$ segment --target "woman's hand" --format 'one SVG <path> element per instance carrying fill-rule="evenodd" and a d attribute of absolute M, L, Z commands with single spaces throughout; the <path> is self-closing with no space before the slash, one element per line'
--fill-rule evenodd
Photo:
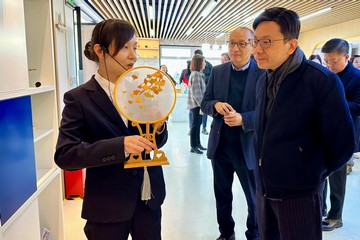
<path fill-rule="evenodd" d="M 150 153 L 156 147 L 154 143 L 153 143 L 147 139 L 138 135 L 135 135 L 131 136 L 126 136 L 124 139 L 124 144 L 125 152 L 131 154 L 141 154 L 145 149 L 146 153 Z"/>

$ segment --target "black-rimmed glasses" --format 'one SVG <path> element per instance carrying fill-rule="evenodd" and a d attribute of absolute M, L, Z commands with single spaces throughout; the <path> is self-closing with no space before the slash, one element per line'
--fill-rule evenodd
<path fill-rule="evenodd" d="M 249 42 L 241 41 L 237 42 L 233 41 L 228 41 L 227 43 L 228 45 L 231 49 L 235 47 L 235 45 L 239 48 L 244 48 L 249 44 L 250 44 Z"/>
<path fill-rule="evenodd" d="M 270 39 L 249 39 L 249 42 L 252 47 L 255 48 L 256 48 L 259 43 L 262 48 L 267 48 L 271 47 L 273 42 L 278 41 L 286 41 L 286 39 L 272 39 L 274 40 Z"/>

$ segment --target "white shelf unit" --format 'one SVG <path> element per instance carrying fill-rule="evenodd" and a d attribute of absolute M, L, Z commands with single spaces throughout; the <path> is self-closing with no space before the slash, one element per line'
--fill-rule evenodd
<path fill-rule="evenodd" d="M 51 231 L 50 236 L 51 240 L 64 240 L 63 219 L 63 212 L 62 175 L 61 171 L 54 163 L 54 154 L 58 128 L 55 67 L 54 61 L 55 57 L 54 45 L 52 0 L 12 0 L 10 1 L 0 1 L 0 5 L 9 15 L 4 15 L 5 33 L 5 41 L 9 44 L 0 46 L 2 52 L 11 49 L 16 52 L 11 57 L 12 61 L 4 62 L 4 68 L 12 69 L 17 74 L 9 75 L 5 72 L 0 72 L 0 101 L 25 96 L 31 96 L 31 110 L 33 126 L 33 143 L 35 158 L 37 189 L 6 222 L 0 225 L 0 240 L 39 240 L 44 227 Z M 40 87 L 35 87 L 36 82 L 42 83 Z M 16 28 L 16 32 L 11 29 Z"/>

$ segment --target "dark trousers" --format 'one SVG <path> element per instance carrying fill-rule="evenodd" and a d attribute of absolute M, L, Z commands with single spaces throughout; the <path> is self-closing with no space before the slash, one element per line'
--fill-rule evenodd
<path fill-rule="evenodd" d="M 248 170 L 243 159 L 241 162 L 234 159 L 225 159 L 215 156 L 215 158 L 211 160 L 213 169 L 214 181 L 214 190 L 216 202 L 217 214 L 217 221 L 219 225 L 219 230 L 222 236 L 226 237 L 230 237 L 234 232 L 235 223 L 232 217 L 232 202 L 233 198 L 232 189 L 232 185 L 234 176 L 234 172 L 236 172 L 245 195 L 247 203 L 247 210 L 248 214 L 246 223 L 247 227 L 245 234 L 248 240 L 252 240 L 259 239 L 258 227 L 256 217 L 255 202 L 256 204 L 255 194 L 256 188 L 254 174 L 253 170 Z"/>
<path fill-rule="evenodd" d="M 87 221 L 84 230 L 86 236 L 88 240 L 127 240 L 130 233 L 133 240 L 161 240 L 161 208 L 155 210 L 151 209 L 146 205 L 144 201 L 139 201 L 133 216 L 130 220 L 122 222 L 108 223 L 98 223 Z"/>
<path fill-rule="evenodd" d="M 261 240 L 322 240 L 322 222 L 321 209 L 322 193 L 318 193 L 314 195 L 306 196 L 292 199 L 276 200 L 272 200 L 265 198 L 259 191 L 257 194 L 257 216 L 260 232 Z"/>
<path fill-rule="evenodd" d="M 343 166 L 343 167 L 338 170 L 334 172 L 328 177 L 330 193 L 330 202 L 331 206 L 327 218 L 332 219 L 342 219 L 342 214 L 345 196 L 346 184 L 346 180 L 347 176 L 346 171 L 346 165 Z"/>
<path fill-rule="evenodd" d="M 202 119 L 202 115 L 200 115 L 200 107 L 195 107 L 197 108 L 190 109 L 191 113 L 191 119 L 190 138 L 190 143 L 191 147 L 198 147 L 200 144 L 201 146 L 200 139 L 200 127 Z"/>
<path fill-rule="evenodd" d="M 202 116 L 202 129 L 206 129 L 207 123 L 207 116 L 208 115 L 204 114 Z"/>
<path fill-rule="evenodd" d="M 328 181 L 327 177 L 324 182 L 323 198 L 322 203 L 322 210 L 323 212 L 327 211 L 327 205 L 326 201 L 327 197 Z"/>

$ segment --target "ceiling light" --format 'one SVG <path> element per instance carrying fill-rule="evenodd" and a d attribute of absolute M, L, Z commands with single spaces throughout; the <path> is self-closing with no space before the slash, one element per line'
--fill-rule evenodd
<path fill-rule="evenodd" d="M 217 3 L 216 1 L 212 1 L 210 4 L 209 3 L 203 12 L 202 10 L 201 16 L 204 17 L 208 16 L 209 14 L 217 4 Z"/>
<path fill-rule="evenodd" d="M 153 6 L 150 5 L 149 8 L 149 16 L 151 20 L 154 20 L 154 10 Z"/>
<path fill-rule="evenodd" d="M 154 29 L 150 28 L 150 36 L 153 37 L 154 37 L 155 33 Z"/>
<path fill-rule="evenodd" d="M 320 15 L 324 13 L 332 10 L 332 7 L 329 7 L 318 11 L 304 16 L 299 18 L 301 22 L 302 21 L 313 17 Z"/>
<path fill-rule="evenodd" d="M 219 38 L 225 35 L 224 31 L 223 33 L 221 33 L 214 38 Z"/>
<path fill-rule="evenodd" d="M 188 36 L 193 32 L 194 28 L 190 27 L 185 34 L 186 35 Z"/>
<path fill-rule="evenodd" d="M 247 23 L 253 20 L 263 12 L 265 10 L 261 10 L 252 15 L 248 17 L 243 20 L 243 23 Z"/>

